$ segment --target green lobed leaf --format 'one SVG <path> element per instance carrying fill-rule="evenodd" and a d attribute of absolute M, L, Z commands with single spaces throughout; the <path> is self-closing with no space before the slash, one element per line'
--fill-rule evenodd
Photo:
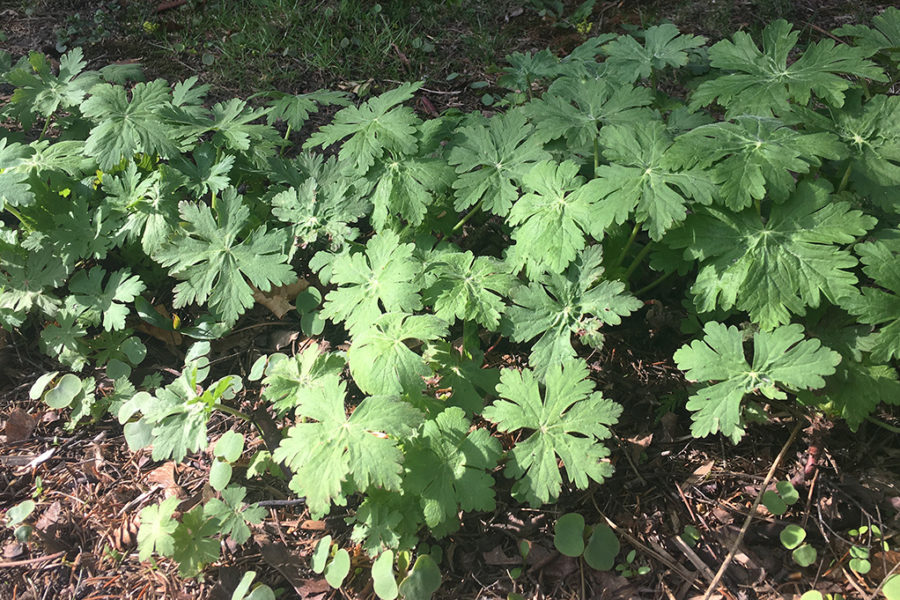
<path fill-rule="evenodd" d="M 367 243 L 365 252 L 337 254 L 331 264 L 331 282 L 340 286 L 327 294 L 321 315 L 336 322 L 343 321 L 353 336 L 360 330 L 369 328 L 384 312 L 401 311 L 414 311 L 421 308 L 421 300 L 419 295 L 421 266 L 413 259 L 414 244 L 401 244 L 399 236 L 394 232 L 387 230 L 372 237 Z"/>
<path fill-rule="evenodd" d="M 716 208 L 702 207 L 686 220 L 685 226 L 672 232 L 667 239 L 673 246 L 685 248 L 684 258 L 701 260 L 700 269 L 691 289 L 698 312 L 707 312 L 719 308 L 727 310 L 735 308 L 749 312 L 751 319 L 766 330 L 790 321 L 790 313 L 804 315 L 807 307 L 818 307 L 823 296 L 834 304 L 841 298 L 856 293 L 856 276 L 849 270 L 856 265 L 856 259 L 836 244 L 848 244 L 875 225 L 875 218 L 851 209 L 849 203 L 832 199 L 828 182 L 820 181 L 802 181 L 787 202 L 773 206 L 766 220 L 751 208 L 735 214 Z"/>
<path fill-rule="evenodd" d="M 366 330 L 357 331 L 347 355 L 352 377 L 361 390 L 367 393 L 398 395 L 402 393 L 415 393 L 425 388 L 423 377 L 431 376 L 431 371 L 424 359 L 406 345 L 408 340 L 428 341 L 438 339 L 446 335 L 448 328 L 447 323 L 433 315 L 412 315 L 396 312 L 381 315 Z"/>
<path fill-rule="evenodd" d="M 843 106 L 845 92 L 851 85 L 846 75 L 884 81 L 884 74 L 873 62 L 865 58 L 869 53 L 865 50 L 837 44 L 829 38 L 812 44 L 788 66 L 788 58 L 797 43 L 800 33 L 784 20 L 780 19 L 766 26 L 762 34 L 762 51 L 746 32 L 736 32 L 730 40 L 722 40 L 709 49 L 710 65 L 728 73 L 701 84 L 692 96 L 692 106 L 697 107 L 716 101 L 727 109 L 726 118 L 744 114 L 768 116 L 790 112 L 790 100 L 804 106 L 808 104 L 813 93 L 821 100 L 835 107 Z"/>
<path fill-rule="evenodd" d="M 247 226 L 250 212 L 234 188 L 228 188 L 219 200 L 215 216 L 207 205 L 184 202 L 180 204 L 180 215 L 186 226 L 177 230 L 176 236 L 157 251 L 154 257 L 161 265 L 170 269 L 170 274 L 182 281 L 175 288 L 175 307 L 179 308 L 192 303 L 207 303 L 225 322 L 232 323 L 254 304 L 252 285 L 261 291 L 268 291 L 274 286 L 292 283 L 296 278 L 284 252 L 287 242 L 285 230 L 267 232 L 265 225 L 254 229 L 246 236 L 241 235 Z"/>
<path fill-rule="evenodd" d="M 832 374 L 842 357 L 815 339 L 803 340 L 803 326 L 796 324 L 779 327 L 770 332 L 761 331 L 753 335 L 754 349 L 752 363 L 748 363 L 744 353 L 742 333 L 734 326 L 727 327 L 719 322 L 707 322 L 704 328 L 704 338 L 683 346 L 674 355 L 675 361 L 688 380 L 710 384 L 698 389 L 689 399 L 686 407 L 693 412 L 692 435 L 702 437 L 719 431 L 737 443 L 744 434 L 744 418 L 741 404 L 746 395 L 758 393 L 769 399 L 783 399 L 787 397 L 785 392 L 821 388 L 826 384 L 823 377 Z"/>
<path fill-rule="evenodd" d="M 371 485 L 397 491 L 401 483 L 403 454 L 399 448 L 397 438 L 410 434 L 422 421 L 422 414 L 401 400 L 387 396 L 377 396 L 364 399 L 348 419 L 344 406 L 345 384 L 341 383 L 314 391 L 312 397 L 297 410 L 298 415 L 312 420 L 294 425 L 273 454 L 273 460 L 285 462 L 294 473 L 290 486 L 299 496 L 305 496 L 311 514 L 322 515 L 328 512 L 332 501 L 340 505 L 345 504 L 347 489 L 364 491 Z"/>
<path fill-rule="evenodd" d="M 457 177 L 452 184 L 455 191 L 454 210 L 461 211 L 479 204 L 486 210 L 500 216 L 506 216 L 519 194 L 517 188 L 523 177 L 539 162 L 550 158 L 549 153 L 544 150 L 538 136 L 533 135 L 534 129 L 521 111 L 513 110 L 485 121 L 481 120 L 459 128 L 448 156 L 448 162 L 455 167 Z"/>
<path fill-rule="evenodd" d="M 476 510 L 491 511 L 495 508 L 494 481 L 490 474 L 501 455 L 500 443 L 485 429 L 470 430 L 471 424 L 460 407 L 449 407 L 432 420 L 426 421 L 422 433 L 405 448 L 406 456 L 403 492 L 418 498 L 423 510 L 426 523 L 434 536 L 439 538 L 459 528 L 459 511 L 470 512 Z"/>
<path fill-rule="evenodd" d="M 600 392 L 592 392 L 593 384 L 587 379 L 588 369 L 584 361 L 578 360 L 550 366 L 544 379 L 543 394 L 539 382 L 532 371 L 503 370 L 497 392 L 501 399 L 484 409 L 483 417 L 495 423 L 499 431 L 511 432 L 523 429 L 533 431 L 528 437 L 518 442 L 509 453 L 509 461 L 505 470 L 506 476 L 517 480 L 513 487 L 513 496 L 535 506 L 556 500 L 562 488 L 562 480 L 559 463 L 563 464 L 569 481 L 579 489 L 586 489 L 590 479 L 600 483 L 613 473 L 611 465 L 603 460 L 610 452 L 601 442 L 611 435 L 608 427 L 616 422 L 621 412 L 621 406 L 604 398 Z"/>

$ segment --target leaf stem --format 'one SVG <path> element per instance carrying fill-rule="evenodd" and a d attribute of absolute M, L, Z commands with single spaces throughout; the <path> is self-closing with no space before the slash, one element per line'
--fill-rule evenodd
<path fill-rule="evenodd" d="M 624 274 L 624 280 L 627 281 L 642 261 L 649 253 L 652 247 L 651 243 L 648 242 L 635 257 L 632 261 L 627 269 Z"/>
<path fill-rule="evenodd" d="M 636 222 L 628 239 L 626 243 L 615 262 L 613 267 L 617 267 L 622 264 L 636 237 L 639 231 L 640 223 Z"/>
<path fill-rule="evenodd" d="M 896 434 L 900 434 L 900 427 L 893 426 L 878 419 L 870 415 L 866 416 L 866 420 L 886 430 Z"/>
<path fill-rule="evenodd" d="M 848 161 L 848 164 L 843 175 L 836 192 L 837 193 L 844 191 L 849 181 L 850 176 L 852 171 L 852 163 Z"/>
<path fill-rule="evenodd" d="M 599 166 L 599 156 L 600 152 L 599 147 L 599 139 L 595 136 L 593 143 L 594 167 L 594 177 L 596 177 L 596 172 Z"/>
<path fill-rule="evenodd" d="M 467 214 L 462 217 L 452 229 L 453 232 L 457 231 L 477 213 L 481 209 L 484 199 L 482 198 Z"/>
<path fill-rule="evenodd" d="M 43 127 L 39 136 L 38 141 L 39 141 L 43 138 L 47 131 L 49 127 L 51 120 L 51 116 L 53 115 L 48 115 L 46 119 Z"/>
<path fill-rule="evenodd" d="M 251 416 L 239 410 L 218 402 L 213 405 L 213 408 L 220 411 L 231 415 L 246 421 L 252 424 L 256 424 L 255 423 Z"/>
<path fill-rule="evenodd" d="M 20 224 L 25 227 L 29 231 L 33 230 L 28 224 L 20 212 L 8 204 L 3 207 L 19 220 Z"/>
<path fill-rule="evenodd" d="M 633 293 L 635 296 L 639 296 L 651 290 L 666 280 L 676 272 L 674 271 L 669 271 L 643 287 Z"/>

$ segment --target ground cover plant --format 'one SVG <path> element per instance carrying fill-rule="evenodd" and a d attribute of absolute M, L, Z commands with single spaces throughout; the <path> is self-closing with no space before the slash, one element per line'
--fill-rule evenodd
<path fill-rule="evenodd" d="M 264 516 L 272 484 L 300 499 L 314 521 L 338 514 L 349 532 L 319 541 L 309 565 L 334 588 L 371 589 L 381 598 L 428 598 L 441 586 L 442 541 L 458 531 L 466 514 L 494 511 L 500 498 L 537 509 L 603 483 L 613 474 L 611 437 L 627 406 L 597 387 L 589 358 L 665 285 L 667 301 L 681 303 L 683 342 L 671 358 L 692 386 L 684 401 L 696 439 L 719 434 L 738 444 L 753 424 L 787 412 L 799 424 L 825 417 L 857 430 L 866 421 L 897 433 L 877 415 L 898 401 L 900 204 L 900 106 L 891 91 L 897 79 L 900 12 L 892 8 L 867 27 L 848 26 L 801 49 L 798 30 L 782 19 L 766 26 L 758 42 L 742 31 L 715 45 L 666 23 L 626 35 L 593 37 L 561 58 L 545 52 L 513 55 L 499 82 L 509 88 L 491 113 L 452 111 L 427 119 L 411 108 L 423 84 L 411 81 L 360 101 L 344 93 L 276 94 L 204 104 L 208 88 L 196 81 L 146 81 L 134 64 L 88 70 L 79 49 L 68 50 L 55 68 L 43 54 L 0 58 L 0 76 L 15 89 L 2 114 L 18 126 L 0 130 L 0 325 L 18 335 L 31 336 L 57 365 L 30 386 L 30 396 L 67 413 L 70 430 L 114 417 L 132 450 L 146 449 L 152 460 L 182 462 L 201 452 L 211 456 L 207 494 L 191 504 L 172 497 L 142 507 L 136 541 L 139 560 L 174 559 L 183 577 L 199 577 L 223 552 L 246 543 Z M 257 304 L 302 329 L 306 339 L 299 350 L 241 358 L 233 370 L 217 365 L 214 347 L 238 329 Z M 612 530 L 571 516 L 560 538 L 568 556 L 583 556 L 585 533 Z M 21 543 L 32 543 L 27 499 L 5 515 Z M 295 145 L 290 136 L 326 105 L 334 116 Z M 262 435 L 236 425 L 211 444 L 210 424 L 224 415 L 252 424 Z M 147 360 L 148 346 L 167 348 L 180 362 L 162 371 Z M 275 594 L 248 575 L 234 597 L 267 598 Z M 488 364 L 484 354 L 501 343 L 521 359 Z M 589 537 L 586 564 L 612 562 Z M 626 553 L 620 572 L 647 573 Z M 896 584 L 886 574 L 872 586 Z"/>

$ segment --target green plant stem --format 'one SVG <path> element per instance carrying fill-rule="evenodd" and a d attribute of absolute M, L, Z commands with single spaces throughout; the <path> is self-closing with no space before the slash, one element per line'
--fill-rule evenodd
<path fill-rule="evenodd" d="M 639 231 L 640 223 L 636 222 L 628 239 L 625 245 L 614 263 L 614 267 L 621 265 L 625 258 Z"/>
<path fill-rule="evenodd" d="M 852 163 L 848 162 L 847 168 L 846 168 L 838 187 L 836 191 L 838 193 L 844 191 L 849 181 L 850 176 L 852 171 Z"/>
<path fill-rule="evenodd" d="M 893 426 L 878 419 L 870 415 L 866 416 L 866 420 L 886 430 L 896 434 L 900 434 L 900 427 Z"/>
<path fill-rule="evenodd" d="M 477 336 L 477 326 L 467 319 L 463 320 L 462 350 L 462 354 L 465 358 L 470 360 L 472 356 L 468 342 L 472 338 Z"/>
<path fill-rule="evenodd" d="M 215 403 L 212 408 L 239 418 L 248 422 L 255 425 L 255 423 L 251 416 L 243 412 L 221 403 Z"/>
<path fill-rule="evenodd" d="M 480 210 L 483 203 L 483 198 L 465 215 L 462 217 L 452 229 L 453 232 L 457 231 L 467 222 Z"/>
<path fill-rule="evenodd" d="M 624 274 L 624 280 L 627 281 L 642 261 L 649 253 L 652 247 L 650 243 L 646 244 L 632 261 Z"/>
<path fill-rule="evenodd" d="M 597 137 L 595 137 L 593 143 L 594 167 L 594 175 L 596 178 L 596 172 L 599 166 L 599 156 L 600 152 L 599 147 L 599 141 Z"/>
<path fill-rule="evenodd" d="M 754 202 L 754 206 L 756 211 L 759 217 L 760 216 L 761 218 L 761 203 L 759 199 L 755 199 Z"/>
<path fill-rule="evenodd" d="M 638 290 L 634 294 L 635 296 L 639 296 L 651 290 L 663 282 L 675 273 L 675 271 L 669 271 L 643 287 Z"/>
<path fill-rule="evenodd" d="M 39 136 L 38 141 L 42 140 L 48 129 L 51 122 L 51 115 L 46 118 L 46 119 L 43 127 Z"/>
<path fill-rule="evenodd" d="M 29 231 L 33 230 L 32 229 L 25 220 L 21 213 L 11 206 L 11 205 L 7 204 L 3 207 L 17 218 L 21 225 Z"/>

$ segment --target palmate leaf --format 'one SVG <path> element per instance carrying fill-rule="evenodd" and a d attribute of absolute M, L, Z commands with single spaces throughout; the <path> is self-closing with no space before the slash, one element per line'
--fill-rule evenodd
<path fill-rule="evenodd" d="M 377 230 L 384 229 L 393 217 L 398 216 L 414 226 L 421 224 L 429 207 L 439 195 L 449 189 L 453 180 L 454 170 L 441 158 L 421 158 L 398 155 L 389 152 L 383 159 L 376 162 L 374 168 L 369 171 L 367 177 L 374 187 L 369 197 L 374 207 L 372 214 L 372 222 Z"/>
<path fill-rule="evenodd" d="M 251 532 L 247 524 L 256 524 L 261 523 L 266 514 L 265 509 L 255 505 L 247 506 L 243 503 L 247 491 L 244 487 L 231 485 L 221 491 L 222 499 L 212 498 L 203 506 L 203 514 L 205 518 L 212 519 L 217 522 L 219 533 L 227 535 L 238 544 L 242 544 L 248 540 Z"/>
<path fill-rule="evenodd" d="M 471 251 L 441 254 L 436 262 L 432 263 L 428 270 L 435 280 L 425 292 L 425 302 L 434 307 L 435 315 L 449 323 L 457 319 L 476 322 L 491 330 L 496 330 L 499 324 L 501 314 L 505 307 L 503 299 L 516 280 L 505 263 L 488 256 L 475 257 Z"/>
<path fill-rule="evenodd" d="M 351 375 L 361 390 L 367 393 L 398 395 L 405 393 L 413 394 L 425 389 L 424 377 L 431 376 L 431 371 L 422 356 L 414 352 L 405 344 L 406 340 L 432 341 L 447 335 L 448 326 L 446 322 L 432 315 L 410 315 L 398 312 L 391 312 L 381 316 L 368 327 L 360 330 L 354 336 L 348 355 Z"/>
<path fill-rule="evenodd" d="M 559 59 L 546 49 L 534 53 L 530 52 L 525 53 L 515 52 L 505 57 L 510 66 L 503 68 L 503 74 L 497 79 L 497 85 L 513 90 L 518 90 L 524 92 L 530 92 L 531 84 L 541 80 L 551 79 L 561 73 Z"/>
<path fill-rule="evenodd" d="M 621 412 L 621 406 L 603 397 L 600 392 L 592 392 L 594 385 L 588 378 L 588 369 L 584 361 L 577 360 L 551 366 L 546 375 L 543 397 L 538 378 L 530 371 L 503 370 L 497 392 L 501 399 L 484 409 L 483 417 L 497 424 L 498 431 L 507 432 L 530 430 L 531 434 L 512 448 L 505 471 L 506 476 L 517 480 L 512 491 L 515 498 L 536 507 L 556 500 L 563 486 L 559 464 L 561 460 L 569 482 L 584 490 L 591 480 L 601 483 L 612 474 L 612 466 L 603 460 L 610 452 L 600 441 L 612 435 L 608 427 L 616 423 Z"/>
<path fill-rule="evenodd" d="M 321 315 L 336 322 L 344 321 L 347 328 L 352 334 L 358 330 L 368 328 L 383 312 L 402 311 L 413 311 L 421 309 L 420 290 L 421 263 L 417 265 L 412 256 L 414 244 L 400 244 L 399 235 L 387 229 L 368 240 L 365 252 L 345 253 L 336 256 L 331 265 L 331 281 L 340 286 L 327 294 Z"/>
<path fill-rule="evenodd" d="M 53 290 L 61 286 L 68 277 L 70 270 L 62 260 L 51 252 L 41 251 L 24 252 L 19 248 L 16 252 L 3 253 L 3 259 L 0 265 L 0 308 L 24 315 L 36 308 L 46 315 L 53 316 L 61 305 L 60 300 L 53 294 Z"/>
<path fill-rule="evenodd" d="M 808 172 L 811 167 L 819 167 L 822 158 L 836 159 L 846 155 L 846 149 L 832 133 L 801 133 L 786 126 L 780 120 L 764 117 L 742 116 L 731 122 L 719 122 L 697 127 L 678 138 L 669 155 L 672 163 L 677 166 L 692 166 L 710 172 L 713 180 L 720 186 L 719 194 L 726 207 L 738 211 L 765 197 L 782 203 L 794 188 L 796 182 L 794 174 Z"/>
<path fill-rule="evenodd" d="M 514 110 L 493 117 L 486 122 L 460 127 L 455 141 L 449 153 L 448 162 L 454 166 L 458 176 L 453 183 L 456 199 L 453 208 L 459 212 L 480 203 L 483 208 L 499 216 L 505 216 L 518 196 L 518 183 L 538 162 L 550 158 L 550 154 L 544 150 L 538 137 L 533 135 L 534 130 L 521 111 Z"/>
<path fill-rule="evenodd" d="M 643 45 L 629 35 L 623 35 L 605 45 L 602 49 L 608 56 L 606 61 L 614 78 L 631 83 L 640 78 L 650 78 L 653 71 L 659 71 L 669 66 L 677 68 L 685 66 L 690 58 L 687 51 L 703 46 L 706 42 L 706 37 L 687 34 L 681 34 L 677 27 L 670 23 L 649 27 L 643 33 Z"/>
<path fill-rule="evenodd" d="M 210 144 L 201 144 L 193 150 L 192 155 L 193 160 L 189 160 L 185 157 L 180 155 L 173 158 L 169 164 L 184 177 L 184 184 L 187 189 L 198 196 L 203 196 L 209 192 L 217 193 L 229 186 L 229 173 L 235 163 L 235 157 L 226 153 L 220 157 L 215 147 Z"/>
<path fill-rule="evenodd" d="M 853 184 L 860 194 L 880 203 L 883 207 L 896 213 L 900 213 L 900 196 L 895 192 L 900 183 L 900 97 L 877 95 L 863 104 L 859 93 L 849 97 L 844 109 L 831 112 L 830 117 L 822 124 L 824 128 L 833 130 L 850 149 L 848 166 Z"/>
<path fill-rule="evenodd" d="M 858 428 L 880 404 L 895 405 L 900 404 L 900 383 L 896 369 L 889 364 L 873 364 L 867 360 L 859 362 L 850 360 L 845 356 L 837 368 L 835 374 L 827 378 L 825 389 L 814 392 L 801 393 L 800 397 L 808 404 L 823 407 L 828 414 L 835 415 L 845 421 L 850 429 L 855 432 Z"/>
<path fill-rule="evenodd" d="M 124 158 L 132 158 L 136 153 L 157 154 L 163 158 L 178 154 L 178 149 L 173 140 L 173 131 L 161 117 L 161 112 L 169 103 L 171 96 L 167 83 L 162 78 L 148 83 L 138 83 L 131 91 L 131 102 L 124 87 L 101 83 L 91 89 L 91 96 L 81 104 L 82 114 L 98 124 L 91 130 L 85 145 L 85 154 L 96 158 L 101 169 L 110 170 Z"/>
<path fill-rule="evenodd" d="M 71 367 L 75 371 L 80 371 L 85 365 L 87 361 L 87 349 L 84 342 L 87 332 L 84 326 L 79 319 L 83 311 L 82 307 L 77 305 L 74 299 L 70 296 L 66 300 L 65 304 L 54 313 L 55 322 L 45 327 L 40 334 L 40 342 L 43 349 L 48 355 L 56 357 L 61 363 Z"/>
<path fill-rule="evenodd" d="M 648 107 L 652 101 L 652 90 L 644 87 L 635 88 L 627 84 L 615 84 L 604 78 L 585 78 L 563 77 L 553 82 L 544 96 L 525 105 L 523 111 L 537 127 L 534 135 L 545 141 L 564 137 L 572 151 L 588 154 L 593 153 L 593 145 L 601 127 L 612 124 L 626 124 L 652 118 L 653 114 Z"/>
<path fill-rule="evenodd" d="M 629 126 L 606 126 L 600 133 L 599 140 L 604 156 L 611 163 L 598 167 L 596 174 L 600 182 L 598 191 L 605 197 L 598 204 L 595 227 L 605 230 L 613 223 L 622 224 L 635 212 L 634 220 L 643 223 L 651 238 L 658 241 L 666 231 L 685 219 L 690 197 L 702 204 L 711 204 L 717 190 L 705 172 L 699 169 L 673 169 L 669 156 L 673 141 L 664 124 L 658 121 L 646 120 Z"/>
<path fill-rule="evenodd" d="M 269 356 L 263 380 L 262 399 L 270 403 L 280 415 L 310 400 L 318 397 L 314 395 L 315 390 L 334 385 L 345 365 L 344 359 L 338 355 L 321 351 L 317 345 L 314 344 L 292 357 L 277 353 Z"/>
<path fill-rule="evenodd" d="M 458 529 L 459 525 L 458 511 L 495 510 L 494 481 L 489 472 L 496 466 L 501 454 L 500 442 L 482 427 L 470 432 L 471 424 L 460 407 L 449 407 L 432 420 L 426 421 L 422 433 L 405 448 L 407 456 L 403 486 L 404 493 L 418 498 L 424 514 L 426 523 L 434 536 L 439 538 Z"/>
<path fill-rule="evenodd" d="M 98 82 L 98 74 L 92 71 L 82 72 L 86 65 L 81 48 L 75 48 L 60 57 L 58 75 L 53 75 L 50 62 L 43 54 L 35 52 L 30 53 L 27 63 L 6 73 L 5 78 L 7 82 L 16 88 L 10 100 L 12 111 L 26 130 L 30 128 L 38 114 L 47 119 L 58 110 L 76 107 L 82 102 L 88 89 Z"/>
<path fill-rule="evenodd" d="M 32 149 L 27 145 L 9 141 L 4 135 L 0 140 L 0 210 L 4 209 L 6 205 L 19 206 L 28 206 L 34 203 L 34 194 L 28 184 L 28 172 L 18 168 L 31 153 Z"/>
<path fill-rule="evenodd" d="M 604 271 L 602 267 L 602 247 L 598 245 L 584 250 L 564 275 L 556 273 L 548 273 L 542 283 L 536 282 L 513 289 L 510 295 L 514 304 L 507 309 L 506 316 L 511 325 L 513 339 L 519 343 L 541 336 L 534 345 L 529 360 L 536 375 L 543 377 L 551 366 L 559 364 L 577 356 L 570 339 L 573 334 L 578 335 L 585 344 L 598 348 L 603 345 L 603 336 L 600 330 L 604 324 L 613 325 L 621 323 L 621 319 L 642 306 L 641 301 L 624 292 L 624 283 L 620 281 L 601 281 Z"/>
<path fill-rule="evenodd" d="M 370 485 L 396 491 L 401 483 L 403 452 L 399 449 L 397 438 L 410 435 L 422 422 L 421 413 L 400 399 L 384 396 L 370 397 L 363 400 L 348 419 L 344 407 L 345 384 L 341 383 L 314 391 L 315 397 L 301 406 L 297 414 L 312 420 L 292 426 L 273 454 L 273 460 L 284 461 L 294 473 L 289 486 L 298 494 L 305 497 L 310 511 L 316 518 L 327 513 L 332 502 L 341 505 L 345 504 L 347 490 L 365 491 Z"/>
<path fill-rule="evenodd" d="M 151 255 L 163 245 L 178 220 L 178 212 L 177 197 L 170 183 L 161 181 L 164 170 L 156 170 L 143 177 L 134 161 L 129 161 L 127 167 L 118 174 L 104 176 L 102 188 L 106 195 L 103 201 L 103 206 L 119 217 L 121 224 L 115 235 L 122 236 L 129 241 L 139 241 L 145 253 Z"/>
<path fill-rule="evenodd" d="M 349 106 L 337 112 L 332 123 L 323 127 L 309 137 L 304 145 L 304 150 L 318 146 L 327 147 L 350 135 L 351 137 L 341 145 L 339 160 L 354 164 L 357 173 L 364 175 L 385 150 L 414 155 L 417 147 L 416 128 L 420 121 L 409 107 L 397 106 L 412 98 L 421 86 L 421 83 L 408 83 L 370 99 L 358 107 Z"/>
<path fill-rule="evenodd" d="M 154 257 L 162 266 L 170 268 L 170 274 L 183 281 L 175 287 L 174 307 L 178 308 L 189 304 L 206 302 L 224 321 L 233 323 L 247 309 L 254 305 L 253 290 L 247 280 L 261 291 L 269 291 L 272 286 L 288 284 L 296 279 L 284 252 L 287 242 L 286 230 L 267 232 L 264 224 L 239 240 L 242 231 L 246 228 L 250 212 L 234 188 L 227 188 L 219 201 L 215 216 L 207 205 L 184 202 L 179 205 L 181 218 L 187 224 L 178 230 L 173 238 L 155 253 Z"/>
<path fill-rule="evenodd" d="M 848 36 L 854 38 L 855 44 L 866 51 L 867 55 L 886 50 L 896 57 L 900 47 L 900 9 L 893 7 L 888 7 L 879 15 L 872 18 L 872 27 L 861 25 L 846 25 L 834 30 L 834 34 L 841 36 Z"/>
<path fill-rule="evenodd" d="M 863 323 L 880 326 L 875 332 L 863 340 L 863 348 L 871 352 L 872 360 L 883 362 L 889 361 L 893 358 L 900 358 L 900 233 L 895 230 L 892 237 L 881 240 L 860 244 L 854 247 L 864 266 L 863 270 L 879 287 L 864 286 L 861 294 L 850 293 L 839 303 Z"/>
<path fill-rule="evenodd" d="M 183 577 L 190 577 L 199 575 L 205 566 L 217 560 L 219 556 L 220 542 L 213 537 L 219 533 L 219 520 L 207 518 L 203 513 L 203 507 L 198 505 L 190 511 L 183 514 L 181 522 L 172 534 L 173 542 L 172 558 L 179 564 L 179 574 Z"/>
<path fill-rule="evenodd" d="M 173 496 L 156 505 L 150 505 L 142 509 L 140 513 L 140 528 L 138 532 L 137 541 L 139 552 L 139 560 L 145 561 L 155 552 L 163 556 L 171 556 L 174 551 L 174 539 L 172 535 L 179 524 L 172 517 L 180 502 L 178 496 Z"/>
<path fill-rule="evenodd" d="M 285 121 L 289 127 L 296 131 L 301 129 L 311 113 L 317 112 L 320 106 L 346 106 L 350 104 L 345 93 L 337 91 L 323 90 L 318 90 L 314 92 L 296 95 L 274 91 L 263 94 L 271 98 L 269 104 L 270 110 L 267 115 L 267 124 L 272 125 L 279 120 Z"/>
<path fill-rule="evenodd" d="M 523 178 L 523 185 L 528 192 L 517 201 L 510 212 L 507 222 L 515 227 L 511 236 L 516 242 L 511 255 L 518 263 L 524 263 L 530 276 L 535 276 L 545 271 L 556 273 L 562 272 L 575 258 L 578 251 L 585 247 L 587 233 L 603 233 L 598 224 L 601 217 L 598 205 L 602 183 L 596 179 L 586 183 L 584 178 L 578 174 L 579 166 L 570 160 L 560 164 L 546 161 L 532 167 Z"/>
<path fill-rule="evenodd" d="M 332 157 L 326 161 L 319 155 L 303 154 L 292 163 L 276 163 L 272 165 L 281 172 L 279 179 L 291 185 L 290 189 L 277 193 L 271 200 L 273 215 L 281 221 L 292 225 L 294 235 L 305 244 L 315 243 L 322 235 L 330 241 L 332 249 L 339 249 L 347 241 L 355 239 L 359 233 L 351 225 L 372 209 L 369 202 L 361 195 L 358 182 L 345 175 L 340 164 Z"/>
<path fill-rule="evenodd" d="M 110 249 L 118 245 L 121 240 L 116 233 L 121 227 L 121 216 L 105 205 L 91 206 L 88 199 L 80 193 L 75 193 L 55 211 L 52 217 L 55 227 L 53 234 L 46 242 L 44 250 L 53 252 L 69 265 L 73 265 L 80 259 L 85 258 L 101 260 L 105 258 Z"/>
<path fill-rule="evenodd" d="M 111 273 L 104 289 L 103 282 L 108 272 L 101 267 L 97 266 L 88 271 L 80 270 L 69 283 L 69 290 L 74 296 L 75 300 L 87 310 L 85 317 L 86 321 L 92 324 L 102 323 L 104 329 L 108 331 L 125 329 L 125 319 L 129 312 L 128 305 L 146 288 L 139 276 L 131 274 L 129 270 L 125 269 Z"/>
<path fill-rule="evenodd" d="M 753 335 L 754 350 L 752 363 L 748 363 L 745 357 L 742 332 L 735 327 L 712 321 L 705 324 L 703 340 L 697 340 L 679 349 L 673 357 L 688 380 L 712 384 L 697 390 L 688 401 L 687 408 L 693 412 L 692 435 L 702 437 L 719 431 L 737 443 L 744 434 L 742 400 L 748 394 L 759 393 L 770 399 L 786 399 L 785 391 L 796 392 L 800 390 L 818 389 L 826 385 L 823 377 L 833 374 L 841 358 L 840 354 L 825 347 L 816 339 L 804 340 L 803 326 L 795 324 L 779 327 L 770 332 L 758 332 Z"/>
<path fill-rule="evenodd" d="M 830 185 L 822 180 L 813 182 L 803 181 L 787 202 L 773 205 L 769 217 L 765 221 L 751 208 L 737 214 L 703 206 L 687 219 L 685 226 L 671 232 L 667 238 L 673 246 L 685 248 L 684 258 L 701 260 L 699 272 L 691 289 L 698 312 L 736 308 L 749 312 L 750 318 L 765 330 L 790 321 L 790 314 L 804 315 L 807 307 L 818 307 L 822 294 L 832 303 L 855 292 L 856 277 L 850 270 L 858 263 L 850 253 L 836 245 L 850 243 L 874 226 L 875 218 L 851 209 L 849 203 L 832 200 Z"/>
<path fill-rule="evenodd" d="M 813 92 L 821 100 L 835 107 L 842 107 L 844 100 L 844 92 L 852 85 L 845 76 L 863 77 L 881 81 L 885 80 L 884 72 L 866 57 L 871 53 L 863 49 L 840 45 L 828 39 L 810 44 L 797 60 L 788 65 L 788 58 L 801 33 L 784 20 L 779 19 L 765 27 L 762 36 L 763 48 L 761 52 L 748 33 L 736 32 L 731 40 L 721 40 L 708 50 L 712 67 L 731 72 L 701 84 L 692 96 L 691 103 L 692 108 L 708 105 L 714 101 L 725 107 L 727 119 L 742 114 L 753 114 L 765 116 L 788 114 L 791 100 L 804 107 L 808 104 Z"/>

